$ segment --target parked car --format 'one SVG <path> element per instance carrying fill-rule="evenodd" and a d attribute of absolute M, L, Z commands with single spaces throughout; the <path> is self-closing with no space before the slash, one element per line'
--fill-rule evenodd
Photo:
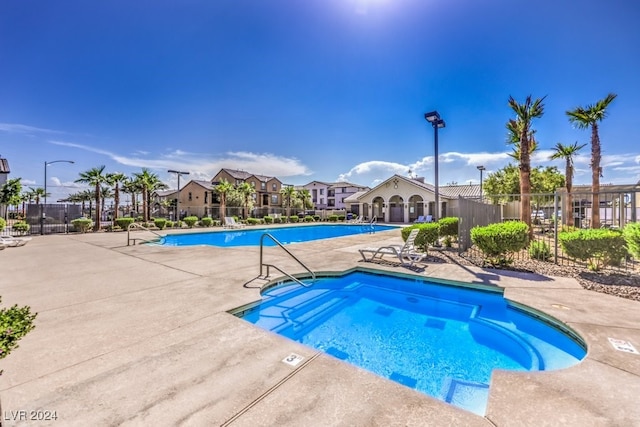
<path fill-rule="evenodd" d="M 544 220 L 545 218 L 545 216 L 544 211 L 540 210 L 533 210 L 531 214 L 531 218 L 534 219 Z"/>

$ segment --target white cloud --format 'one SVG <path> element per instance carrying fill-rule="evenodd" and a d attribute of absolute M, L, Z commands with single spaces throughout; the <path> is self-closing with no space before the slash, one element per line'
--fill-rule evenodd
<path fill-rule="evenodd" d="M 59 131 L 20 124 L 4 123 L 0 123 L 0 131 L 11 133 L 31 134 L 38 133 L 63 134 L 64 132 Z"/>

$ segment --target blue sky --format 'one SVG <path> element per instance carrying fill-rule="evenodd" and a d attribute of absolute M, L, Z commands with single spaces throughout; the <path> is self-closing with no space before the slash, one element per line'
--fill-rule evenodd
<path fill-rule="evenodd" d="M 24 186 L 44 187 L 44 162 L 67 159 L 76 163 L 48 165 L 48 189 L 53 200 L 80 189 L 74 182 L 79 173 L 104 164 L 109 172 L 133 173 L 146 166 L 173 188 L 177 181 L 166 169 L 190 171 L 190 178 L 209 179 L 223 166 L 277 177 L 289 184 L 343 180 L 371 186 L 395 173 L 407 176 L 409 169 L 433 183 L 433 130 L 424 119 L 424 112 L 438 110 L 448 126 L 439 132 L 440 184 L 479 182 L 478 165 L 485 165 L 487 174 L 508 164 L 505 123 L 512 115 L 506 101 L 510 95 L 522 102 L 528 94 L 545 98 L 545 115 L 533 123 L 541 149 L 534 158 L 534 165 L 563 165 L 547 160 L 555 143 L 589 143 L 591 132 L 572 128 L 564 111 L 596 102 L 611 92 L 618 94 L 599 130 L 603 149 L 604 183 L 634 183 L 640 180 L 640 145 L 637 141 L 637 124 L 640 113 L 640 5 L 635 1 L 407 0 L 263 0 L 113 1 L 105 2 L 35 0 L 0 4 L 0 155 L 10 160 L 11 178 L 22 177 Z M 576 184 L 590 184 L 589 145 L 576 160 Z"/>

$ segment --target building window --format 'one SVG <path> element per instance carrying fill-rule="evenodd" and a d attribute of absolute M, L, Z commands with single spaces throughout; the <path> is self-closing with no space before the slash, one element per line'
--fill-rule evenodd
<path fill-rule="evenodd" d="M 192 193 L 190 192 L 188 192 L 188 201 L 192 201 Z"/>
<path fill-rule="evenodd" d="M 261 182 L 261 188 L 262 190 L 266 190 L 266 184 L 265 182 Z"/>
<path fill-rule="evenodd" d="M 255 181 L 252 181 L 251 184 L 252 188 L 256 189 L 254 188 L 256 188 L 256 184 Z"/>
<path fill-rule="evenodd" d="M 272 184 L 272 189 L 273 191 L 277 191 L 277 184 L 275 183 Z"/>
<path fill-rule="evenodd" d="M 333 189 L 329 189 L 328 192 L 328 197 L 335 197 L 335 190 Z"/>
<path fill-rule="evenodd" d="M 278 195 L 274 194 L 272 195 L 271 196 L 271 204 L 273 205 L 277 205 L 278 203 Z"/>
<path fill-rule="evenodd" d="M 207 204 L 208 202 L 208 193 L 206 190 L 204 193 L 204 203 Z"/>
<path fill-rule="evenodd" d="M 324 204 L 324 198 L 320 198 L 320 203 L 321 205 Z"/>
<path fill-rule="evenodd" d="M 319 188 L 319 193 L 320 195 L 324 195 L 324 190 L 322 187 L 320 190 Z"/>
<path fill-rule="evenodd" d="M 330 207 L 334 207 L 335 205 L 335 200 L 333 199 L 329 200 L 328 201 L 328 206 Z"/>

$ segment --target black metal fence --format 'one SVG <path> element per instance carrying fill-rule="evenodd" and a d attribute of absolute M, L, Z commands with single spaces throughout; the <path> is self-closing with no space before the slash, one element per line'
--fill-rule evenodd
<path fill-rule="evenodd" d="M 30 225 L 29 234 L 41 234 L 66 233 L 74 231 L 71 221 L 82 216 L 81 205 L 59 204 L 28 204 L 25 210 L 25 222 Z"/>

